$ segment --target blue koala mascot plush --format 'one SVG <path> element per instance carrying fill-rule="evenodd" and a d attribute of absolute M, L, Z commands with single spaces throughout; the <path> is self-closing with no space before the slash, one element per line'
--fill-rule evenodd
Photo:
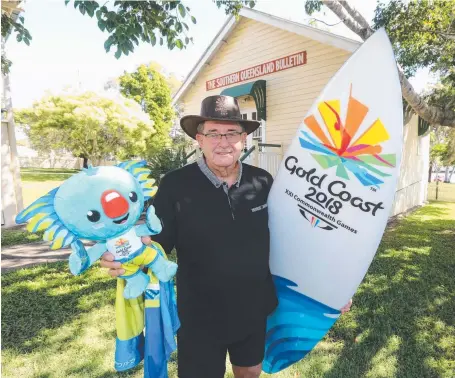
<path fill-rule="evenodd" d="M 153 197 L 157 189 L 154 185 L 154 180 L 149 178 L 150 172 L 145 161 L 127 161 L 114 166 L 89 167 L 67 179 L 63 184 L 37 200 L 15 217 L 18 224 L 28 222 L 27 229 L 31 232 L 45 230 L 43 239 L 51 242 L 51 250 L 69 246 L 73 249 L 69 259 L 70 272 L 75 275 L 81 274 L 97 261 L 105 251 L 109 251 L 115 256 L 115 260 L 121 262 L 125 272 L 120 278 L 127 280 L 123 295 L 126 299 L 136 298 L 144 292 L 151 278 L 140 270 L 141 265 L 150 268 L 159 281 L 167 282 L 173 278 L 177 269 L 177 264 L 168 260 L 156 245 L 146 246 L 141 241 L 141 236 L 160 234 L 162 228 L 160 220 L 156 217 L 153 205 L 147 209 L 145 224 L 136 225 L 144 208 L 145 201 Z M 86 249 L 80 239 L 95 241 L 95 245 Z"/>

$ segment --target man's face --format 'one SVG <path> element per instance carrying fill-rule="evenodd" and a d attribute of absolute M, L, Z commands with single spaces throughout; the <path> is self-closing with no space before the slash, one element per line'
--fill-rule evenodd
<path fill-rule="evenodd" d="M 202 134 L 198 133 L 196 138 L 208 162 L 220 167 L 227 167 L 235 163 L 239 158 L 243 148 L 247 135 L 238 124 L 234 122 L 216 121 L 206 121 L 203 130 Z M 228 134 L 221 136 L 218 134 Z"/>

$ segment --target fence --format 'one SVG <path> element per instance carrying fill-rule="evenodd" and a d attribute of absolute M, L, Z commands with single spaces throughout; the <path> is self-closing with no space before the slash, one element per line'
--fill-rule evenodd
<path fill-rule="evenodd" d="M 240 160 L 245 163 L 262 168 L 269 172 L 274 178 L 280 166 L 282 155 L 282 148 L 281 144 L 272 144 L 260 143 L 256 141 L 253 141 L 253 145 L 241 156 Z M 197 148 L 190 152 L 186 157 L 186 163 L 189 164 L 197 160 L 202 152 Z"/>
<path fill-rule="evenodd" d="M 428 184 L 428 200 L 455 202 L 455 184 L 451 183 L 443 183 L 438 181 L 436 182 L 432 182 Z"/>
<path fill-rule="evenodd" d="M 241 158 L 242 161 L 249 164 L 262 168 L 269 172 L 273 177 L 277 174 L 281 161 L 283 154 L 282 148 L 281 144 L 274 144 L 258 143 L 257 141 L 253 141 L 253 145 Z"/>
<path fill-rule="evenodd" d="M 49 157 L 19 157 L 19 164 L 21 168 L 55 168 L 78 169 L 82 169 L 82 159 L 78 158 L 71 158 Z M 115 165 L 116 161 L 97 160 L 93 162 L 89 161 L 89 163 L 95 166 L 104 165 Z"/>

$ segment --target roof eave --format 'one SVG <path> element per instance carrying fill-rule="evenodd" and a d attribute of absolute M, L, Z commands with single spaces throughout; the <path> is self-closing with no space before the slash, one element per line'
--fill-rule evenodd
<path fill-rule="evenodd" d="M 338 48 L 351 52 L 353 52 L 360 46 L 361 42 L 301 24 L 287 20 L 262 12 L 243 7 L 240 12 L 240 16 L 258 21 L 317 41 Z M 182 85 L 174 95 L 172 101 L 172 105 L 175 105 L 186 92 L 204 66 L 208 65 L 212 58 L 221 47 L 223 42 L 226 43 L 226 39 L 231 33 L 238 21 L 232 14 L 226 21 L 218 33 L 201 56 L 201 57 L 192 69 L 185 79 Z"/>

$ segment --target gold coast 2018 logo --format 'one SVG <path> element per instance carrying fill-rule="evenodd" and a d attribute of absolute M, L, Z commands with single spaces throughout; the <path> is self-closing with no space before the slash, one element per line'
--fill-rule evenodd
<path fill-rule="evenodd" d="M 323 120 L 328 133 L 324 132 L 314 115 L 306 117 L 304 122 L 313 135 L 306 131 L 302 131 L 304 137 L 299 137 L 301 147 L 316 152 L 311 155 L 324 170 L 336 166 L 336 175 L 341 178 L 349 180 L 348 170 L 365 186 L 372 186 L 379 187 L 383 182 L 383 178 L 391 175 L 376 167 L 396 167 L 396 154 L 381 154 L 382 150 L 380 143 L 389 140 L 389 134 L 381 121 L 378 117 L 361 135 L 356 135 L 369 109 L 350 94 L 346 118 L 343 123 L 340 116 L 340 100 L 325 101 L 318 104 L 318 109 Z"/>
<path fill-rule="evenodd" d="M 285 168 L 292 175 L 296 176 L 310 184 L 308 192 L 301 198 L 286 188 L 286 194 L 294 198 L 298 203 L 300 212 L 312 227 L 333 230 L 340 226 L 356 234 L 358 230 L 333 217 L 340 215 L 344 204 L 355 208 L 374 217 L 380 211 L 385 209 L 382 202 L 372 201 L 352 194 L 346 182 L 354 177 L 364 186 L 370 186 L 374 192 L 384 183 L 384 178 L 392 175 L 386 171 L 396 166 L 396 154 L 383 154 L 381 144 L 391 138 L 379 117 L 361 133 L 359 130 L 368 112 L 369 108 L 353 97 L 351 91 L 347 106 L 346 119 L 342 120 L 340 114 L 340 100 L 323 101 L 317 105 L 325 127 L 321 126 L 315 116 L 311 115 L 305 118 L 304 122 L 308 129 L 302 130 L 299 138 L 300 146 L 304 149 L 312 151 L 311 155 L 319 165 L 326 173 L 319 173 L 316 168 L 307 168 L 305 164 L 301 166 L 296 156 L 288 156 L 285 161 Z M 328 169 L 336 169 L 336 176 L 342 180 L 330 180 Z"/>

